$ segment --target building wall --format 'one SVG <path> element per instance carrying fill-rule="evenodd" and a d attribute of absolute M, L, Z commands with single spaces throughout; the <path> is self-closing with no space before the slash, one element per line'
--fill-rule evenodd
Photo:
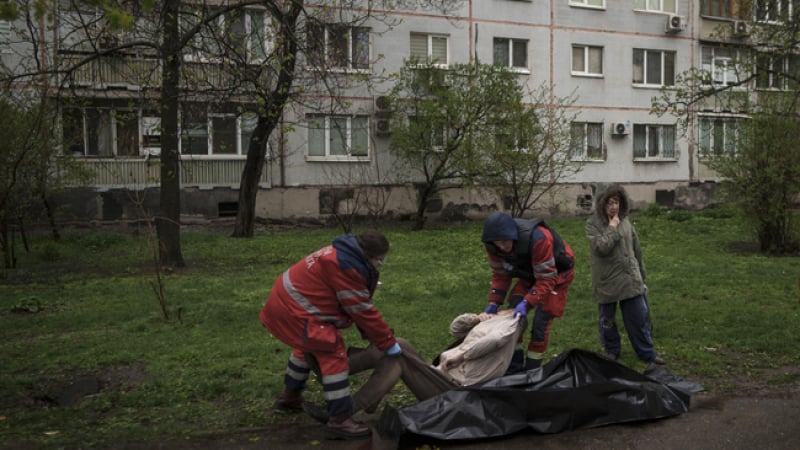
<path fill-rule="evenodd" d="M 700 0 L 678 0 L 678 14 L 687 17 L 687 30 L 670 34 L 664 30 L 669 14 L 633 10 L 632 1 L 606 0 L 604 9 L 577 7 L 568 0 L 526 1 L 498 0 L 467 0 L 459 11 L 446 17 L 431 11 L 394 11 L 388 13 L 397 25 L 390 29 L 373 20 L 372 55 L 377 61 L 372 70 L 375 74 L 397 72 L 410 52 L 410 32 L 422 32 L 448 35 L 449 63 L 491 62 L 494 36 L 528 40 L 528 68 L 518 76 L 531 90 L 541 85 L 550 86 L 554 97 L 577 96 L 573 109 L 579 121 L 602 122 L 605 160 L 586 162 L 582 171 L 566 179 L 557 192 L 545 197 L 537 213 L 584 214 L 598 188 L 616 181 L 630 186 L 636 207 L 670 198 L 675 206 L 693 208 L 711 203 L 708 186 L 696 183 L 716 178 L 696 156 L 689 138 L 696 132 L 677 136 L 675 160 L 633 161 L 633 135 L 614 137 L 611 133 L 612 123 L 629 121 L 633 124 L 675 124 L 675 117 L 654 115 L 650 113 L 652 97 L 659 95 L 658 88 L 635 86 L 632 82 L 633 48 L 676 51 L 675 72 L 679 73 L 699 63 L 700 38 L 709 40 L 712 28 L 727 21 L 701 18 L 699 11 Z M 288 219 L 329 217 L 331 208 L 348 212 L 358 202 L 344 192 L 356 185 L 375 186 L 377 208 L 399 217 L 414 213 L 414 188 L 402 182 L 388 147 L 389 138 L 370 134 L 370 160 L 355 162 L 310 161 L 307 156 L 308 140 L 304 111 L 292 106 L 285 111 L 284 126 L 271 137 L 269 160 L 256 207 L 258 217 Z M 103 186 L 102 190 L 80 189 L 67 199 L 67 209 L 94 219 L 135 217 L 138 210 L 118 186 Z M 223 185 L 186 186 L 182 197 L 184 214 L 214 217 L 227 214 L 238 196 L 234 182 Z M 505 208 L 501 200 L 486 192 L 457 190 L 447 191 L 429 208 L 432 218 L 480 215 L 487 211 Z M 584 77 L 571 75 L 571 48 L 574 43 L 603 46 L 603 77 Z M 347 88 L 345 96 L 352 113 L 366 113 L 374 120 L 374 98 L 390 89 L 386 81 L 373 84 L 357 83 Z M 148 192 L 148 208 L 153 208 L 152 191 L 135 188 L 132 192 Z M 7 51 L 2 57 L 7 66 L 14 56 Z"/>

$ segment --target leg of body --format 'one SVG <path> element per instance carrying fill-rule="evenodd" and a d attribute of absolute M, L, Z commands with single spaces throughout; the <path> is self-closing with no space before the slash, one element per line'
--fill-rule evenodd
<path fill-rule="evenodd" d="M 375 412 L 380 402 L 391 390 L 400 379 L 402 370 L 398 357 L 389 357 L 372 345 L 365 349 L 350 353 L 348 360 L 352 373 L 357 373 L 369 369 L 373 370 L 366 382 L 353 395 L 354 411 L 362 410 L 368 413 Z"/>
<path fill-rule="evenodd" d="M 458 386 L 440 371 L 424 360 L 408 342 L 402 339 L 397 339 L 403 349 L 403 353 L 396 357 L 402 369 L 402 373 L 401 377 L 404 383 L 420 402 L 454 388 Z"/>

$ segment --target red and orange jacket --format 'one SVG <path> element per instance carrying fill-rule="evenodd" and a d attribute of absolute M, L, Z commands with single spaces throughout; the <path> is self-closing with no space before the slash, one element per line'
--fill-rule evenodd
<path fill-rule="evenodd" d="M 285 271 L 276 281 L 265 305 L 260 314 L 260 319 L 264 326 L 281 339 L 300 344 L 306 340 L 310 323 L 328 323 L 339 329 L 346 328 L 355 323 L 363 336 L 381 350 L 385 350 L 394 345 L 396 340 L 391 330 L 373 304 L 372 297 L 378 284 L 379 274 L 364 255 L 354 236 L 348 234 L 336 238 L 331 245 L 314 252 Z M 299 327 L 297 322 L 302 322 L 303 326 Z"/>

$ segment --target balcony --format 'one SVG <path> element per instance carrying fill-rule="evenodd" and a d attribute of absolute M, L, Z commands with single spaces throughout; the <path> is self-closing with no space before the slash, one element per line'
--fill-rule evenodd
<path fill-rule="evenodd" d="M 125 89 L 136 91 L 147 88 L 156 90 L 161 85 L 161 68 L 160 60 L 150 57 L 140 57 L 129 55 L 111 55 L 99 56 L 91 54 L 60 54 L 59 65 L 61 71 L 71 71 L 64 75 L 66 84 L 73 87 L 85 87 L 95 89 Z M 221 63 L 184 61 L 182 67 L 181 88 L 199 91 L 217 89 L 240 89 L 242 85 L 234 75 L 240 71 L 233 70 Z M 257 66 L 249 66 L 247 70 L 241 73 L 248 78 L 258 78 L 260 83 L 268 83 L 270 75 L 268 71 L 249 70 Z"/>
<path fill-rule="evenodd" d="M 80 160 L 83 167 L 89 174 L 86 184 L 99 188 L 122 188 L 139 189 L 147 187 L 157 187 L 160 183 L 160 166 L 158 157 L 153 157 L 149 159 L 136 159 L 88 158 Z M 227 187 L 238 188 L 245 163 L 245 158 L 224 160 L 183 157 L 181 161 L 181 187 Z M 263 186 L 268 186 L 267 168 L 264 169 L 259 184 Z"/>

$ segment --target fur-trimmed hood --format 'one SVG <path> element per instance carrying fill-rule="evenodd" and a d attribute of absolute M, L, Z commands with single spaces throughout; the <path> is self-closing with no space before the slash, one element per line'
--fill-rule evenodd
<path fill-rule="evenodd" d="M 630 200 L 626 191 L 620 184 L 615 184 L 610 186 L 598 196 L 596 202 L 595 213 L 602 222 L 603 223 L 607 224 L 609 220 L 605 212 L 605 206 L 609 198 L 614 196 L 618 196 L 620 200 L 619 211 L 619 215 L 620 219 L 623 219 L 629 215 Z"/>

